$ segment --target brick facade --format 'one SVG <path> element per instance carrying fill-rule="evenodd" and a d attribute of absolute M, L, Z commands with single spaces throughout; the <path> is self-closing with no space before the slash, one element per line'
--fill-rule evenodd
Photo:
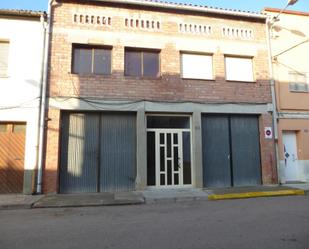
<path fill-rule="evenodd" d="M 268 55 L 266 39 L 265 23 L 263 19 L 235 17 L 230 16 L 188 12 L 141 7 L 137 7 L 107 4 L 79 4 L 68 1 L 63 1 L 54 4 L 52 10 L 52 30 L 50 54 L 49 97 L 89 97 L 100 100 L 104 99 L 162 101 L 209 103 L 264 104 L 271 103 L 271 98 L 268 68 Z M 112 74 L 108 76 L 92 75 L 77 75 L 71 73 L 72 53 L 72 43 L 106 45 L 112 46 Z M 160 50 L 160 67 L 161 77 L 154 79 L 124 76 L 124 47 L 151 48 Z M 47 146 L 44 186 L 44 192 L 57 192 L 59 141 L 60 111 L 51 107 L 48 113 Z M 180 51 L 200 52 L 213 55 L 213 66 L 214 80 L 190 80 L 181 78 Z M 255 83 L 236 82 L 225 81 L 225 66 L 224 59 L 225 55 L 249 56 L 253 58 L 253 64 Z M 276 181 L 274 146 L 273 140 L 265 140 L 261 135 L 261 154 L 263 177 L 263 183 L 272 183 Z M 234 27 L 240 29 L 251 29 L 253 36 L 249 39 L 242 39 L 222 36 L 222 27 Z M 179 31 L 179 24 L 192 23 L 198 25 L 211 25 L 211 34 L 185 33 Z M 159 21 L 160 29 L 126 27 L 126 17 L 130 23 L 130 18 L 142 20 L 151 20 Z M 260 118 L 260 131 L 263 136 L 264 126 L 272 126 L 272 114 L 262 114 Z M 105 16 L 111 18 L 111 25 L 105 25 L 92 24 L 91 16 L 98 17 Z M 81 14 L 90 16 L 87 24 L 80 24 L 75 22 L 75 18 L 80 18 Z"/>

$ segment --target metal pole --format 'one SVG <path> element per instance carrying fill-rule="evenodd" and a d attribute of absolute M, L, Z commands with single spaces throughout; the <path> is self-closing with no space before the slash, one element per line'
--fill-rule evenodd
<path fill-rule="evenodd" d="M 47 24 L 45 27 L 45 46 L 44 44 L 45 49 L 43 57 L 44 62 L 43 77 L 41 96 L 40 112 L 39 135 L 38 165 L 37 180 L 37 191 L 36 189 L 37 194 L 41 194 L 42 192 L 42 183 L 43 167 L 44 157 L 43 159 L 44 151 L 44 142 L 45 122 L 46 100 L 47 81 L 48 69 L 48 62 L 49 44 L 49 40 L 51 24 L 50 20 L 51 18 L 51 5 L 53 0 L 49 0 L 48 6 L 47 19 Z"/>

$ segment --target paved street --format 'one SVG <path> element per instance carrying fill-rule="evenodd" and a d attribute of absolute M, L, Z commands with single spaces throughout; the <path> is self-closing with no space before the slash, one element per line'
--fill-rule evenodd
<path fill-rule="evenodd" d="M 21 248 L 26 249 L 64 249 L 68 248 L 81 249 L 104 248 L 108 249 L 117 248 L 131 249 L 135 248 L 156 249 L 192 249 L 196 248 L 203 249 L 253 249 L 258 248 L 262 249 L 309 248 L 309 196 L 294 196 L 290 197 L 248 199 L 244 200 L 210 201 L 156 204 L 152 205 L 118 206 L 82 208 L 50 209 L 15 210 L 0 211 L 0 249 L 7 249 Z"/>

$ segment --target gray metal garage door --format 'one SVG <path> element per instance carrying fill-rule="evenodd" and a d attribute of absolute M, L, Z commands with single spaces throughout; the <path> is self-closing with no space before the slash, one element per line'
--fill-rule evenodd
<path fill-rule="evenodd" d="M 126 191 L 134 190 L 135 185 L 136 167 L 136 119 L 134 114 L 120 113 L 63 113 L 62 118 L 61 158 L 60 173 L 60 193 L 90 192 L 103 192 Z"/>
<path fill-rule="evenodd" d="M 205 186 L 220 187 L 226 187 L 231 186 L 231 179 L 230 156 L 229 131 L 229 120 L 227 116 L 203 116 L 202 121 L 203 131 L 202 129 L 203 152 L 203 177 Z"/>
<path fill-rule="evenodd" d="M 202 117 L 202 130 L 203 152 L 203 178 L 205 187 L 218 187 L 241 186 L 249 186 L 261 184 L 260 155 L 258 116 L 240 116 L 233 115 L 229 116 L 225 115 L 206 115 Z"/>

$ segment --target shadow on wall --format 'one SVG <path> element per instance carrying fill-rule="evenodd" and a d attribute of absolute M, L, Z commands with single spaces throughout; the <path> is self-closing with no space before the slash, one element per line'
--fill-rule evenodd
<path fill-rule="evenodd" d="M 16 167 L 14 162 L 10 160 L 7 160 L 3 166 L 3 162 L 1 162 L 0 167 L 0 194 L 6 194 L 21 193 L 23 192 L 23 188 L 24 170 L 17 168 Z"/>
<path fill-rule="evenodd" d="M 307 37 L 305 36 L 307 35 L 299 30 L 285 28 L 284 26 L 276 25 L 272 28 L 277 32 L 281 32 L 283 30 L 289 31 L 291 33 L 297 36 L 303 37 Z"/>
<path fill-rule="evenodd" d="M 62 81 L 52 81 L 50 88 L 50 97 L 57 97 L 77 98 L 90 97 L 105 99 L 119 99 L 164 101 L 223 102 L 228 102 L 263 103 L 267 103 L 271 102 L 270 86 L 268 78 L 264 78 L 257 74 L 255 79 L 251 82 L 226 81 L 224 77 L 217 77 L 213 80 L 182 79 L 180 74 L 174 74 L 164 73 L 158 78 L 124 76 L 124 71 L 113 71 L 112 75 L 105 76 L 99 75 L 84 75 L 68 74 L 64 75 Z"/>

